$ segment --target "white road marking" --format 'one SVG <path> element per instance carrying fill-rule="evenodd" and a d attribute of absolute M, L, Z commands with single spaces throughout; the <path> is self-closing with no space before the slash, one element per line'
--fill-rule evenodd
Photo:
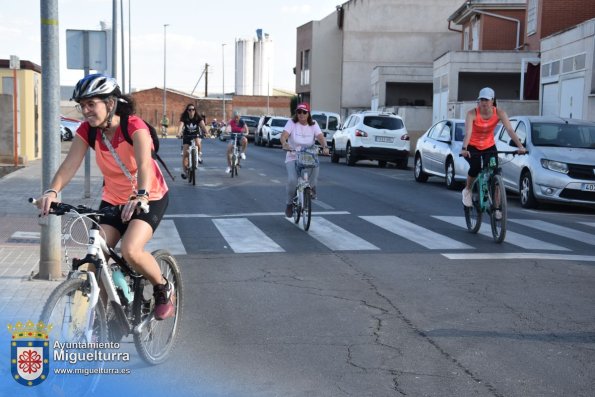
<path fill-rule="evenodd" d="M 527 236 L 507 230 L 505 239 L 505 243 L 507 243 L 527 249 L 534 249 L 558 251 L 569 251 L 569 249 L 564 247 L 546 242 Z M 458 216 L 432 216 L 435 218 L 460 227 L 465 229 L 467 228 L 465 218 Z M 492 236 L 491 228 L 490 224 L 484 222 L 479 232 L 478 233 L 491 238 Z"/>
<path fill-rule="evenodd" d="M 225 218 L 242 217 L 265 216 L 284 216 L 284 212 L 258 212 L 256 213 L 247 213 L 225 214 L 167 214 L 163 217 L 167 219 L 174 218 Z M 351 214 L 347 211 L 321 211 L 315 213 L 318 215 L 346 215 Z"/>
<path fill-rule="evenodd" d="M 393 233 L 429 249 L 473 249 L 473 247 L 455 240 L 451 238 L 434 232 L 430 230 L 417 225 L 394 216 L 359 216 L 363 219 Z"/>
<path fill-rule="evenodd" d="M 219 218 L 212 221 L 234 252 L 241 253 L 284 252 L 284 249 L 278 245 L 246 218 L 239 218 L 223 219 Z"/>
<path fill-rule="evenodd" d="M 595 222 L 578 222 L 580 223 L 588 226 L 595 227 Z"/>
<path fill-rule="evenodd" d="M 186 255 L 187 253 L 179 235 L 178 231 L 173 220 L 167 220 L 163 219 L 160 223 L 153 236 L 146 246 L 146 250 L 150 252 L 159 249 L 166 249 L 173 255 Z"/>
<path fill-rule="evenodd" d="M 14 232 L 11 236 L 10 239 L 17 240 L 40 240 L 40 237 L 41 233 L 39 232 L 32 232 L 16 231 L 18 232 Z"/>
<path fill-rule="evenodd" d="M 379 250 L 379 248 L 359 237 L 323 218 L 318 216 L 314 216 L 313 215 L 308 233 L 319 242 L 323 244 L 333 251 L 368 250 Z M 299 223 L 295 224 L 292 218 L 285 218 L 290 222 L 294 223 L 297 227 L 302 228 L 301 218 Z"/>
<path fill-rule="evenodd" d="M 539 220 L 520 219 L 510 220 L 510 221 L 542 231 L 578 241 L 591 245 L 595 245 L 595 235 L 587 233 L 551 223 Z"/>
<path fill-rule="evenodd" d="M 447 253 L 443 253 L 442 255 L 447 258 L 453 260 L 495 260 L 518 259 L 528 259 L 551 260 L 582 261 L 595 262 L 595 256 L 581 255 L 558 254 L 546 253 L 471 253 L 467 254 Z"/>

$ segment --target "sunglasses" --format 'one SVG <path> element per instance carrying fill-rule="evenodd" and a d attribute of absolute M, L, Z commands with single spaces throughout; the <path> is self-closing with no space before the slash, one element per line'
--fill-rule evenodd
<path fill-rule="evenodd" d="M 98 100 L 92 100 L 85 102 L 75 105 L 75 107 L 79 112 L 83 113 L 85 110 L 94 111 L 98 103 L 102 102 L 104 101 Z"/>
<path fill-rule="evenodd" d="M 308 112 L 309 111 L 299 109 L 299 110 L 296 111 L 297 114 L 307 114 Z"/>
<path fill-rule="evenodd" d="M 195 108 L 188 108 L 187 111 L 195 111 Z"/>

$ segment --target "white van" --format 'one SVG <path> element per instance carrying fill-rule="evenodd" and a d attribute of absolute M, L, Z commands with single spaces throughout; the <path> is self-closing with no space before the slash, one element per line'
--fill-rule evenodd
<path fill-rule="evenodd" d="M 312 118 L 316 121 L 324 134 L 328 145 L 330 147 L 334 133 L 339 127 L 341 122 L 339 114 L 331 112 L 320 111 L 312 110 L 311 113 Z"/>

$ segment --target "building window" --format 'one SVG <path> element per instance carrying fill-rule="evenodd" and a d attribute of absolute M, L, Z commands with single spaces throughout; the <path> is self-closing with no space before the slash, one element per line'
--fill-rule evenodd
<path fill-rule="evenodd" d="M 301 64 L 300 81 L 300 85 L 309 85 L 309 76 L 310 54 L 310 50 L 304 50 L 306 51 L 302 51 L 301 56 L 301 61 L 300 59 Z"/>
<path fill-rule="evenodd" d="M 537 18 L 538 0 L 528 0 L 527 7 L 527 35 L 529 36 L 535 34 L 537 29 Z"/>

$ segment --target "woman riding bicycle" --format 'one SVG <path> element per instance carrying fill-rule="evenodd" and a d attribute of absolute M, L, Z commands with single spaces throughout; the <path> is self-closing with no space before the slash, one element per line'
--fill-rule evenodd
<path fill-rule="evenodd" d="M 234 143 L 233 134 L 241 134 L 241 138 L 239 143 L 241 144 L 241 151 L 240 158 L 245 161 L 246 157 L 247 142 L 247 136 L 249 132 L 248 127 L 244 120 L 240 119 L 240 113 L 237 111 L 233 111 L 233 119 L 230 120 L 227 126 L 228 131 L 232 134 L 229 145 L 228 145 L 226 157 L 228 166 L 226 170 L 226 174 L 231 172 L 231 157 Z"/>
<path fill-rule="evenodd" d="M 327 146 L 325 137 L 317 123 L 311 117 L 309 104 L 304 102 L 297 105 L 296 114 L 286 124 L 280 140 L 284 150 L 291 150 L 300 147 L 311 147 L 317 139 L 323 149 L 323 154 L 328 155 L 329 151 Z M 293 201 L 298 181 L 298 177 L 295 165 L 297 158 L 294 152 L 288 151 L 286 155 L 285 164 L 288 177 L 286 188 L 287 193 L 285 215 L 287 217 L 291 217 L 293 212 Z M 318 175 L 318 168 L 313 168 L 310 178 L 312 189 L 313 199 L 316 195 L 316 187 Z"/>
<path fill-rule="evenodd" d="M 188 150 L 192 139 L 194 139 L 195 143 L 198 148 L 198 162 L 202 164 L 202 152 L 201 139 L 198 137 L 188 137 L 197 134 L 201 131 L 206 134 L 206 127 L 203 119 L 199 116 L 195 106 L 192 104 L 188 104 L 184 112 L 181 114 L 177 137 L 183 137 L 182 163 L 183 167 L 183 172 L 180 176 L 184 179 L 186 179 L 189 160 Z"/>
<path fill-rule="evenodd" d="M 174 296 L 173 286 L 164 278 L 154 257 L 144 247 L 152 237 L 168 206 L 168 188 L 158 164 L 151 156 L 152 140 L 148 127 L 140 118 L 134 115 L 134 103 L 130 97 L 122 95 L 116 80 L 101 74 L 91 74 L 80 80 L 75 87 L 72 97 L 85 120 L 78 129 L 67 156 L 58 169 L 49 187 L 37 201 L 43 217 L 50 213 L 50 204 L 58 201 L 58 195 L 72 179 L 83 160 L 89 146 L 89 133 L 91 128 L 97 128 L 97 138 L 94 143 L 96 162 L 104 177 L 104 186 L 100 208 L 117 205 L 122 210 L 119 217 L 101 217 L 101 227 L 108 245 L 113 248 L 121 239 L 121 252 L 127 262 L 152 283 L 155 300 L 155 316 L 159 321 L 174 315 L 172 300 Z M 133 146 L 125 140 L 120 122 L 123 117 L 128 119 L 127 131 L 132 139 Z M 150 204 L 148 213 L 140 210 L 139 204 Z"/>
<path fill-rule="evenodd" d="M 465 187 L 462 192 L 462 198 L 463 204 L 467 207 L 472 207 L 471 187 L 481 169 L 481 163 L 487 164 L 490 157 L 495 157 L 498 162 L 498 157 L 494 154 L 496 147 L 494 137 L 494 130 L 497 124 L 501 122 L 509 135 L 519 149 L 518 153 L 525 153 L 526 151 L 512 127 L 508 117 L 505 111 L 496 107 L 495 93 L 493 89 L 486 87 L 480 90 L 478 98 L 478 106 L 468 111 L 465 122 L 465 127 L 466 131 L 462 147 L 461 154 L 466 159 L 470 166 Z"/>

